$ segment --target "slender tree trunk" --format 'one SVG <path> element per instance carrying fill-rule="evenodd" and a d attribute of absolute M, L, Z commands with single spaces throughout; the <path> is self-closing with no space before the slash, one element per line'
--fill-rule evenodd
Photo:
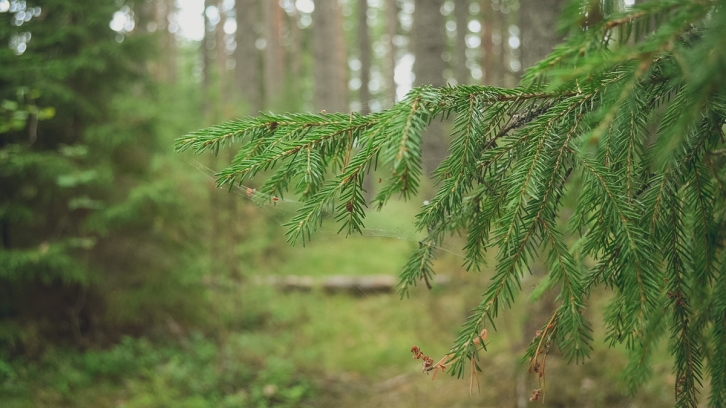
<path fill-rule="evenodd" d="M 390 103 L 384 105 L 384 107 L 390 107 L 396 102 L 396 94 L 395 71 L 397 60 L 397 49 L 394 40 L 398 32 L 399 23 L 398 16 L 399 11 L 395 0 L 386 0 L 386 33 L 389 38 L 389 44 L 388 53 L 386 57 L 387 61 L 384 65 L 385 69 L 385 74 L 387 93 L 387 97 L 390 101 Z"/>
<path fill-rule="evenodd" d="M 358 0 L 358 40 L 359 56 L 361 64 L 360 78 L 361 82 L 361 86 L 359 92 L 359 98 L 361 105 L 361 114 L 368 114 L 370 111 L 369 104 L 371 96 L 368 86 L 370 82 L 371 58 L 371 44 L 367 19 L 368 5 L 366 0 Z"/>
<path fill-rule="evenodd" d="M 333 34 L 332 38 L 335 51 L 335 62 L 334 67 L 336 70 L 337 93 L 336 110 L 343 112 L 349 112 L 349 96 L 348 79 L 349 81 L 347 46 L 345 39 L 344 20 L 340 4 L 340 0 L 332 0 L 334 7 L 332 15 L 333 29 Z"/>
<path fill-rule="evenodd" d="M 481 32 L 482 62 L 483 73 L 482 84 L 487 85 L 494 85 L 495 72 L 497 65 L 497 56 L 494 54 L 492 38 L 492 34 L 494 27 L 493 21 L 494 23 L 495 12 L 491 6 L 491 0 L 481 0 L 481 18 L 482 28 Z"/>
<path fill-rule="evenodd" d="M 440 10 L 444 0 L 416 0 L 415 4 L 413 34 L 413 50 L 416 58 L 414 63 L 415 83 L 421 85 L 441 86 L 446 83 L 443 75 L 446 65 L 441 56 L 446 51 L 445 22 Z"/>
<path fill-rule="evenodd" d="M 288 17 L 288 27 L 290 31 L 292 45 L 289 54 L 290 63 L 289 64 L 289 77 L 291 80 L 289 86 L 290 91 L 287 95 L 294 95 L 296 98 L 288 98 L 298 104 L 302 103 L 299 97 L 302 92 L 303 66 L 302 62 L 303 58 L 303 52 L 308 52 L 303 50 L 303 33 L 299 26 L 300 20 L 300 14 L 296 11 L 294 14 Z M 301 105 L 295 105 L 296 108 Z"/>
<path fill-rule="evenodd" d="M 513 65 L 512 61 L 517 59 L 514 55 L 515 52 L 510 45 L 509 40 L 511 34 L 509 29 L 512 25 L 516 25 L 520 23 L 517 19 L 518 15 L 510 10 L 508 13 L 501 13 L 502 22 L 501 37 L 502 62 L 503 66 L 502 70 L 504 78 L 502 83 L 505 88 L 513 88 L 518 85 L 522 70 L 521 68 L 516 72 L 512 70 Z"/>
<path fill-rule="evenodd" d="M 236 0 L 236 14 L 237 22 L 235 58 L 235 78 L 236 86 L 248 107 L 248 113 L 255 114 L 262 110 L 261 75 L 261 59 L 260 52 L 256 47 L 257 33 L 255 27 L 259 19 L 260 14 L 257 0 Z"/>
<path fill-rule="evenodd" d="M 656 27 L 655 16 L 651 16 L 651 17 L 648 22 L 645 26 L 643 32 L 638 33 L 638 38 L 636 38 L 636 40 L 640 40 L 644 38 L 647 34 L 652 33 L 655 29 Z M 635 0 L 635 4 L 637 5 L 642 4 L 647 2 L 649 0 Z"/>
<path fill-rule="evenodd" d="M 172 84 L 177 82 L 178 70 L 176 34 L 168 31 L 169 20 L 169 16 L 173 14 L 176 10 L 176 4 L 174 0 L 164 0 L 165 6 L 165 12 L 163 16 L 163 20 L 160 20 L 159 24 L 159 28 L 165 31 L 167 78 L 167 82 Z"/>
<path fill-rule="evenodd" d="M 500 2 L 494 3 L 490 0 L 483 0 L 482 4 L 483 28 L 483 36 L 482 40 L 483 54 L 483 64 L 485 73 L 484 84 L 494 86 L 503 86 L 504 82 L 505 72 L 504 60 L 502 42 L 503 42 L 505 27 L 505 17 L 499 10 Z"/>
<path fill-rule="evenodd" d="M 201 47 L 203 67 L 202 74 L 202 106 L 204 114 L 208 114 L 210 108 L 209 99 L 212 81 L 213 59 L 213 54 L 212 52 L 215 46 L 215 36 L 214 27 L 209 19 L 206 15 L 207 8 L 214 5 L 214 0 L 205 0 L 203 15 L 205 23 L 205 32 Z"/>
<path fill-rule="evenodd" d="M 212 116 L 217 105 L 213 100 L 213 90 L 215 65 L 216 27 L 207 15 L 207 10 L 211 7 L 216 5 L 216 0 L 205 0 L 203 15 L 205 23 L 205 31 L 201 46 L 203 66 L 202 75 L 202 110 L 207 120 L 216 120 Z M 220 191 L 212 186 L 210 188 L 209 203 L 212 215 L 212 220 L 209 231 L 209 243 L 212 272 L 219 271 L 224 264 L 222 260 L 222 247 L 221 243 L 224 239 L 222 233 L 222 221 L 220 213 L 222 209 Z M 208 167 L 215 169 L 219 160 L 217 156 L 209 156 Z"/>
<path fill-rule="evenodd" d="M 314 82 L 315 82 L 313 102 L 315 109 L 333 112 L 340 111 L 347 111 L 348 107 L 347 99 L 346 58 L 343 37 L 341 9 L 337 0 L 316 0 L 312 16 L 313 20 L 313 34 Z"/>
<path fill-rule="evenodd" d="M 158 29 L 156 24 L 159 19 L 162 4 L 156 1 L 149 1 L 140 5 L 135 8 L 135 14 L 137 27 L 135 31 L 146 34 L 152 34 Z M 146 61 L 146 69 L 149 75 L 157 82 L 162 82 L 164 73 L 163 74 L 162 60 L 160 59 Z M 155 37 L 157 41 L 161 42 L 161 38 Z"/>
<path fill-rule="evenodd" d="M 457 33 L 456 50 L 456 56 L 455 77 L 458 84 L 466 84 L 470 82 L 470 72 L 466 65 L 467 58 L 466 53 L 467 48 L 466 41 L 466 37 L 468 29 L 469 13 L 469 0 L 456 0 L 454 9 Z"/>
<path fill-rule="evenodd" d="M 367 15 L 368 11 L 368 5 L 366 0 L 358 0 L 358 38 L 359 58 L 361 63 L 360 74 L 361 85 L 359 91 L 359 100 L 361 104 L 360 113 L 364 115 L 370 113 L 370 107 L 371 95 L 369 88 L 372 60 L 372 52 Z M 374 197 L 374 191 L 373 174 L 365 174 L 363 184 L 366 201 L 371 202 Z"/>
<path fill-rule="evenodd" d="M 219 11 L 220 19 L 218 23 L 215 27 L 215 48 L 216 54 L 215 54 L 217 86 L 219 98 L 219 106 L 223 109 L 227 104 L 229 96 L 229 91 L 226 83 L 228 78 L 226 64 L 227 59 L 224 26 L 227 17 L 225 12 L 223 12 L 223 0 L 217 0 L 216 6 Z M 225 115 L 223 113 L 223 119 L 226 119 Z"/>
<path fill-rule="evenodd" d="M 419 86 L 424 85 L 441 86 L 445 85 L 445 80 L 443 75 L 446 65 L 442 58 L 442 54 L 446 49 L 445 25 L 443 16 L 440 11 L 443 0 L 416 0 L 415 5 L 413 29 L 413 48 L 415 56 L 414 68 L 415 80 L 414 85 Z M 426 173 L 430 174 L 434 171 L 446 154 L 446 144 L 440 120 L 434 120 L 424 133 L 422 150 L 423 166 Z"/>
<path fill-rule="evenodd" d="M 279 106 L 282 102 L 285 81 L 284 56 L 281 39 L 283 23 L 283 11 L 278 1 L 268 0 L 264 2 L 266 34 L 266 46 L 264 56 L 265 107 L 274 109 Z"/>
<path fill-rule="evenodd" d="M 520 0 L 520 6 L 519 10 L 520 16 L 521 50 L 521 60 L 523 69 L 529 68 L 537 62 L 549 54 L 556 45 L 560 43 L 562 39 L 555 29 L 557 20 L 560 13 L 565 2 L 564 0 Z"/>

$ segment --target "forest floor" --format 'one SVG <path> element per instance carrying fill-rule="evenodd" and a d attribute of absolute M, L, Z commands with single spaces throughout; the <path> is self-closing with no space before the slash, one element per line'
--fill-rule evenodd
<path fill-rule="evenodd" d="M 316 278 L 344 275 L 396 275 L 417 243 L 407 218 L 396 212 L 371 218 L 363 237 L 346 238 L 324 231 L 306 247 L 299 246 L 264 255 L 272 258 L 242 262 L 240 278 L 210 274 L 205 281 L 214 319 L 203 329 L 186 328 L 169 319 L 160 326 L 160 335 L 126 339 L 110 349 L 89 351 L 51 350 L 39 361 L 17 363 L 0 369 L 6 378 L 0 382 L 0 406 L 8 408 L 43 407 L 251 407 L 287 406 L 334 407 L 526 407 L 531 390 L 541 387 L 519 360 L 534 333 L 522 334 L 526 298 L 498 318 L 498 332 L 490 331 L 488 351 L 481 356 L 479 380 L 439 374 L 436 380 L 422 372 L 420 361 L 412 359 L 411 346 L 416 345 L 434 358 L 446 355 L 469 311 L 478 303 L 491 274 L 487 271 L 466 273 L 461 266 L 460 237 L 446 242 L 434 269 L 449 280 L 446 285 L 436 285 L 429 292 L 423 284 L 402 300 L 397 293 L 328 294 L 318 288 L 308 292 L 290 291 L 253 283 L 256 276 L 304 275 Z M 635 397 L 628 397 L 625 384 L 617 379 L 627 362 L 624 350 L 608 349 L 597 331 L 591 359 L 586 364 L 566 366 L 555 350 L 548 361 L 545 401 L 549 407 L 652 407 L 672 405 L 670 366 L 667 361 L 657 362 L 654 379 Z M 261 256 L 255 242 L 242 243 L 241 252 Z M 536 278 L 524 279 L 523 290 L 529 293 L 536 284 Z M 601 317 L 591 316 L 596 328 Z"/>

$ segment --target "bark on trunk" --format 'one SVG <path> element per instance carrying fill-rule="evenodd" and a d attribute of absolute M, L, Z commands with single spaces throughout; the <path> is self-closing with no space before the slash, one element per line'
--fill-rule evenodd
<path fill-rule="evenodd" d="M 176 83 L 178 70 L 177 61 L 177 52 L 176 35 L 168 31 L 169 20 L 169 16 L 173 14 L 176 10 L 176 4 L 174 0 L 164 0 L 165 6 L 165 13 L 159 23 L 159 29 L 163 29 L 165 33 L 164 35 L 165 39 L 166 47 L 167 75 L 167 83 Z"/>
<path fill-rule="evenodd" d="M 235 51 L 235 79 L 236 87 L 247 105 L 249 114 L 256 114 L 262 109 L 261 86 L 261 58 L 260 53 L 255 44 L 257 37 L 256 25 L 260 14 L 258 6 L 258 0 L 236 0 L 236 12 L 237 24 L 236 39 L 237 47 Z"/>
<path fill-rule="evenodd" d="M 498 64 L 498 56 L 494 54 L 494 49 L 492 40 L 492 36 L 494 25 L 495 12 L 491 6 L 491 0 L 482 0 L 481 5 L 482 35 L 481 39 L 482 55 L 482 65 L 483 71 L 482 84 L 491 86 L 495 84 L 496 71 Z"/>
<path fill-rule="evenodd" d="M 372 53 L 371 46 L 371 42 L 367 16 L 368 10 L 368 5 L 366 0 L 358 0 L 358 41 L 359 57 L 361 65 L 360 72 L 360 76 L 361 84 L 358 95 L 361 106 L 360 113 L 364 115 L 371 113 L 370 107 L 371 95 L 369 89 L 369 85 L 371 77 Z M 374 197 L 374 184 L 373 182 L 374 174 L 369 173 L 364 175 L 363 187 L 365 191 L 364 196 L 367 202 L 371 202 Z"/>
<path fill-rule="evenodd" d="M 386 57 L 388 62 L 384 66 L 386 67 L 385 72 L 387 91 L 387 99 L 389 103 L 384 104 L 385 109 L 391 106 L 396 102 L 396 94 L 395 71 L 397 59 L 397 48 L 394 42 L 394 39 L 398 33 L 399 22 L 398 17 L 398 13 L 399 11 L 395 0 L 387 0 L 386 5 L 386 33 L 389 38 L 389 44 L 388 53 Z"/>
<path fill-rule="evenodd" d="M 267 108 L 274 109 L 278 107 L 282 103 L 285 81 L 284 58 L 284 51 L 282 47 L 281 39 L 283 19 L 283 11 L 278 2 L 270 0 L 264 1 L 266 36 L 266 46 L 264 54 L 264 62 L 265 104 Z"/>
<path fill-rule="evenodd" d="M 523 69 L 529 68 L 537 62 L 548 55 L 556 45 L 563 40 L 556 30 L 556 23 L 562 8 L 564 4 L 564 0 L 520 0 L 520 24 L 519 24 L 521 35 L 521 60 Z"/>
<path fill-rule="evenodd" d="M 202 110 L 205 115 L 208 114 L 211 106 L 208 100 L 211 88 L 213 63 L 213 49 L 215 46 L 215 38 L 214 27 L 211 23 L 210 19 L 206 16 L 206 9 L 214 4 L 214 0 L 205 0 L 203 15 L 205 23 L 205 32 L 201 47 L 203 65 L 202 74 Z"/>
<path fill-rule="evenodd" d="M 303 50 L 303 33 L 299 26 L 300 22 L 300 15 L 297 11 L 288 18 L 288 29 L 290 30 L 291 42 L 291 48 L 289 54 L 288 74 L 290 79 L 288 87 L 290 91 L 287 95 L 301 95 L 302 91 L 302 86 L 303 72 L 302 65 L 303 53 L 307 53 L 307 50 Z M 293 101 L 298 105 L 290 106 L 295 110 L 300 110 L 302 102 L 299 98 L 294 98 L 298 100 Z"/>
<path fill-rule="evenodd" d="M 358 39 L 359 55 L 361 66 L 360 76 L 361 84 L 359 92 L 359 98 L 361 105 L 360 113 L 364 115 L 370 113 L 369 103 L 371 99 L 371 95 L 368 86 L 370 81 L 371 59 L 371 44 L 367 19 L 368 5 L 366 0 L 358 0 Z"/>
<path fill-rule="evenodd" d="M 470 79 L 470 74 L 469 70 L 466 66 L 466 52 L 467 48 L 466 43 L 466 37 L 468 29 L 469 13 L 469 0 L 456 0 L 454 9 L 457 33 L 456 50 L 456 73 L 455 77 L 458 84 L 468 84 Z"/>
<path fill-rule="evenodd" d="M 313 103 L 316 110 L 325 110 L 331 112 L 348 112 L 345 44 L 343 40 L 342 17 L 341 10 L 338 0 L 316 0 L 314 10 L 312 14 L 313 22 L 313 34 L 314 80 L 315 85 Z"/>
<path fill-rule="evenodd" d="M 443 74 L 446 65 L 441 56 L 446 48 L 445 26 L 444 19 L 440 11 L 443 0 L 416 0 L 415 5 L 413 29 L 413 48 L 415 59 L 413 70 L 415 75 L 414 86 L 430 85 L 435 86 L 442 86 L 446 83 Z M 446 145 L 440 120 L 434 120 L 424 133 L 422 151 L 424 171 L 429 175 L 433 172 L 446 155 Z"/>
<path fill-rule="evenodd" d="M 220 108 L 224 107 L 228 101 L 229 93 L 228 87 L 226 85 L 227 75 L 226 62 L 227 58 L 226 49 L 225 34 L 223 28 L 227 18 L 226 13 L 223 12 L 223 0 L 218 0 L 216 6 L 219 11 L 220 19 L 215 28 L 215 50 L 216 74 Z"/>

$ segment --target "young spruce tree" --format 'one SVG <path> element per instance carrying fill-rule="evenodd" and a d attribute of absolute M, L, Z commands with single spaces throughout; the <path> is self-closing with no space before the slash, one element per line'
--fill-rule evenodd
<path fill-rule="evenodd" d="M 428 234 L 401 273 L 399 288 L 403 295 L 420 281 L 429 282 L 436 248 L 448 233 L 463 233 L 467 236 L 465 268 L 480 269 L 486 249 L 496 249 L 496 263 L 491 282 L 447 355 L 435 369 L 445 369 L 458 376 L 477 369 L 477 356 L 485 349 L 480 332 L 516 299 L 527 265 L 543 254 L 549 272 L 544 288 L 559 291 L 557 310 L 542 325 L 525 356 L 532 370 L 542 374 L 548 349 L 556 347 L 570 360 L 583 361 L 590 351 L 591 327 L 582 312 L 594 287 L 603 286 L 612 291 L 612 300 L 604 313 L 608 343 L 626 345 L 632 356 L 625 375 L 634 388 L 650 377 L 650 360 L 656 343 L 666 337 L 674 362 L 676 407 L 696 407 L 701 386 L 709 380 L 709 407 L 726 407 L 726 252 L 724 246 L 726 211 L 724 124 L 726 117 L 726 0 L 653 0 L 625 9 L 617 1 L 573 0 L 564 10 L 560 28 L 568 32 L 567 40 L 527 72 L 517 89 L 474 86 L 418 87 L 389 110 L 364 116 L 353 114 L 263 114 L 200 130 L 178 140 L 176 150 L 213 151 L 238 143 L 242 145 L 230 166 L 218 173 L 217 185 L 229 188 L 261 172 L 272 172 L 260 191 L 278 197 L 292 187 L 305 203 L 287 224 L 290 243 L 307 241 L 330 209 L 347 234 L 361 232 L 365 215 L 363 176 L 373 168 L 386 169 L 390 174 L 373 203 L 379 209 L 395 194 L 408 199 L 416 194 L 422 176 L 421 133 L 430 122 L 454 116 L 453 138 L 448 155 L 433 175 L 439 191 L 417 216 L 417 227 Z M 561 212 L 564 195 L 575 197 L 577 204 L 571 217 Z"/>

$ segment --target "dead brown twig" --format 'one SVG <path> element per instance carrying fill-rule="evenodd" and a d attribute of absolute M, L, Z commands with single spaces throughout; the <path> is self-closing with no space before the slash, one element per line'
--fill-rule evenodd
<path fill-rule="evenodd" d="M 411 349 L 414 359 L 422 359 L 422 372 L 427 374 L 431 371 L 433 371 L 433 381 L 436 377 L 439 371 L 445 372 L 447 365 L 452 359 L 454 355 L 450 354 L 445 355 L 442 359 L 435 363 L 433 359 L 422 352 L 420 348 L 414 345 Z M 470 396 L 473 392 L 473 387 L 474 379 L 476 378 L 478 392 L 481 393 L 480 384 L 478 374 L 479 369 L 473 357 L 471 363 Z M 472 343 L 477 346 L 481 345 L 480 351 L 486 346 L 483 343 L 489 335 L 487 329 L 483 329 L 477 337 L 472 340 Z"/>
<path fill-rule="evenodd" d="M 557 316 L 557 312 L 555 312 L 543 330 L 538 330 L 535 339 L 539 337 L 539 341 L 533 357 L 530 361 L 528 373 L 532 372 L 536 373 L 540 388 L 534 390 L 530 398 L 530 401 L 536 401 L 542 398 L 542 402 L 544 403 L 544 391 L 546 384 L 545 368 L 547 356 L 549 353 L 549 342 L 545 340 L 547 336 L 552 330 L 555 327 L 554 322 Z M 540 356 L 542 356 L 541 361 Z"/>

